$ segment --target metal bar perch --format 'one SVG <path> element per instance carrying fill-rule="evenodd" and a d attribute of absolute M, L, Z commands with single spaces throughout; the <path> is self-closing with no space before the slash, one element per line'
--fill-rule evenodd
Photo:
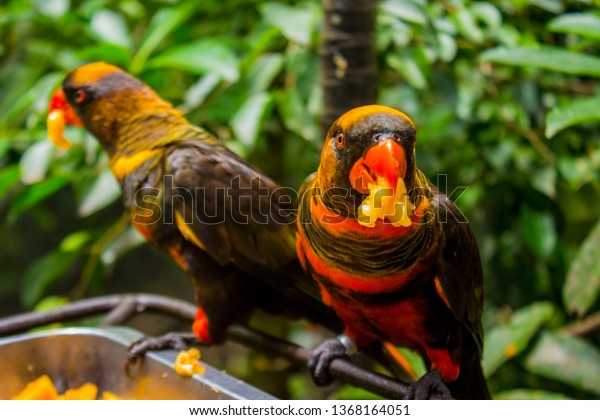
<path fill-rule="evenodd" d="M 91 298 L 71 303 L 51 311 L 20 314 L 0 319 L 0 336 L 5 336 L 25 332 L 29 329 L 58 322 L 70 321 L 88 316 L 108 313 L 100 325 L 114 325 L 124 323 L 135 314 L 147 311 L 159 312 L 191 322 L 194 318 L 196 308 L 191 304 L 183 300 L 151 294 L 122 294 Z M 394 399 L 403 398 L 407 391 L 407 386 L 390 377 L 360 367 L 345 359 L 337 359 L 331 364 L 330 371 L 334 377 L 344 382 L 355 385 L 387 398 Z M 310 355 L 310 350 L 292 343 L 240 325 L 235 325 L 228 331 L 228 339 L 255 349 L 285 358 L 296 365 L 305 367 Z"/>

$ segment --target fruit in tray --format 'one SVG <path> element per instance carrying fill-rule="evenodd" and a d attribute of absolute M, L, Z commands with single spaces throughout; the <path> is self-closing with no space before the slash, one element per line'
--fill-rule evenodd
<path fill-rule="evenodd" d="M 63 394 L 59 394 L 54 384 L 48 375 L 43 375 L 33 381 L 29 382 L 21 392 L 12 398 L 14 400 L 96 400 L 94 399 L 108 400 L 121 399 L 111 392 L 106 391 L 102 393 L 101 398 L 98 398 L 98 389 L 96 385 L 91 383 L 86 383 L 80 387 L 67 389 Z"/>

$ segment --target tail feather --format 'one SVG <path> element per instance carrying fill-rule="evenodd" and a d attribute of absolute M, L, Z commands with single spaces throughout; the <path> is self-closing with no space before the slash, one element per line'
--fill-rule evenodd
<path fill-rule="evenodd" d="M 478 347 L 473 344 L 468 342 L 474 346 L 467 346 L 461 361 L 460 374 L 457 380 L 446 383 L 454 399 L 469 400 L 491 399 L 487 384 L 484 377 L 481 365 Z M 390 342 L 380 342 L 366 350 L 368 354 L 384 366 L 400 381 L 406 384 L 412 384 L 419 378 L 417 374 L 408 362 L 397 350 Z"/>
<path fill-rule="evenodd" d="M 478 362 L 470 366 L 465 366 L 461 367 L 461 371 L 457 380 L 447 384 L 452 394 L 453 398 L 464 400 L 478 400 L 491 399 L 491 397 L 482 371 L 481 364 Z"/>
<path fill-rule="evenodd" d="M 453 398 L 458 399 L 474 400 L 485 399 L 491 399 L 491 397 L 483 372 L 480 360 L 480 352 L 478 347 L 474 342 L 467 339 L 463 344 L 463 350 L 460 367 L 460 374 L 456 381 L 451 382 L 447 384 L 452 394 Z M 464 335 L 471 338 L 469 333 Z"/>

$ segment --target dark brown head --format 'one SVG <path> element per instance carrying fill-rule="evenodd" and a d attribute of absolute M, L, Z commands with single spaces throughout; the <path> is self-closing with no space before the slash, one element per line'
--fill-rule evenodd
<path fill-rule="evenodd" d="M 370 105 L 352 109 L 335 121 L 329 130 L 322 154 L 318 175 L 320 186 L 323 190 L 336 189 L 349 192 L 349 199 L 358 206 L 363 196 L 369 193 L 368 185 L 376 182 L 378 177 L 382 177 L 395 189 L 398 178 L 402 178 L 408 190 L 411 188 L 416 167 L 414 150 L 416 131 L 414 123 L 407 115 L 392 108 L 378 105 Z"/>
<path fill-rule="evenodd" d="M 178 112 L 172 109 L 172 105 L 164 101 L 151 89 L 139 80 L 115 66 L 102 62 L 97 62 L 84 65 L 72 71 L 65 79 L 61 87 L 54 94 L 50 102 L 49 129 L 51 139 L 53 130 L 56 135 L 60 134 L 60 127 L 53 129 L 51 117 L 60 120 L 61 113 L 65 124 L 84 126 L 99 139 L 103 146 L 110 152 L 123 137 L 128 135 L 127 130 L 134 126 L 137 122 L 149 119 L 152 115 L 165 114 L 172 114 L 179 116 Z"/>

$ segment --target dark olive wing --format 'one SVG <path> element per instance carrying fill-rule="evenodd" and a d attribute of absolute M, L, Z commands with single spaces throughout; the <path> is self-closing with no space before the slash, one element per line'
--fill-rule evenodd
<path fill-rule="evenodd" d="M 165 217 L 172 217 L 173 222 L 183 237 L 205 251 L 220 265 L 233 264 L 255 278 L 284 293 L 288 300 L 291 312 L 336 328 L 339 322 L 331 310 L 322 303 L 317 285 L 304 274 L 298 262 L 296 251 L 296 196 L 290 189 L 282 188 L 218 143 L 187 142 L 168 149 L 165 154 L 163 192 L 168 204 L 164 205 Z"/>
<path fill-rule="evenodd" d="M 164 174 L 164 197 L 172 203 L 173 221 L 184 236 L 206 251 L 216 261 L 222 265 L 233 263 L 237 265 L 254 264 L 275 269 L 285 266 L 296 259 L 295 248 L 295 198 L 267 177 L 258 172 L 245 162 L 219 144 L 182 143 L 167 151 Z"/>
<path fill-rule="evenodd" d="M 481 316 L 483 304 L 483 275 L 477 243 L 466 219 L 455 204 L 445 195 L 436 191 L 431 202 L 433 208 L 436 212 L 436 219 L 441 226 L 440 249 L 437 264 L 437 276 L 447 302 L 454 316 L 467 327 L 472 334 L 481 352 L 483 341 L 483 331 L 481 321 Z"/>

